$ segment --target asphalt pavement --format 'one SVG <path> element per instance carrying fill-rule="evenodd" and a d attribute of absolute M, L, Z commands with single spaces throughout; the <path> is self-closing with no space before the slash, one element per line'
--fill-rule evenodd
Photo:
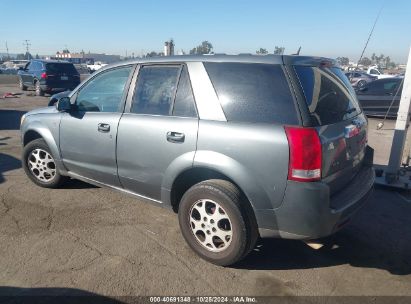
<path fill-rule="evenodd" d="M 376 189 L 368 203 L 345 228 L 328 240 L 327 246 L 316 251 L 300 241 L 282 240 L 269 240 L 259 241 L 257 247 L 244 261 L 232 267 L 220 267 L 207 263 L 192 252 L 181 236 L 176 215 L 169 211 L 117 192 L 72 180 L 63 189 L 44 189 L 35 185 L 25 176 L 20 163 L 21 146 L 19 129 L 20 117 L 28 110 L 47 105 L 48 97 L 27 96 L 25 91 L 19 98 L 0 99 L 0 295 L 15 294 L 95 294 L 104 296 L 169 295 L 239 295 L 260 296 L 267 295 L 346 296 L 411 295 L 411 202 L 400 193 L 380 188 Z M 375 148 L 376 163 L 387 163 L 395 121 L 386 121 L 383 131 L 374 130 L 379 119 L 370 119 L 369 144 Z M 6 92 L 21 93 L 16 85 L 0 85 L 0 97 Z"/>

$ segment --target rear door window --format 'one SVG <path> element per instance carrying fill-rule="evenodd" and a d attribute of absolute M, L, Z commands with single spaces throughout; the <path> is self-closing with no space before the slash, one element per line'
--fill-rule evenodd
<path fill-rule="evenodd" d="M 139 114 L 162 115 L 168 116 L 172 107 L 176 91 L 178 79 L 181 67 L 179 66 L 142 66 L 139 72 L 136 88 L 130 112 Z"/>
<path fill-rule="evenodd" d="M 197 117 L 197 115 L 194 98 L 189 77 L 188 72 L 186 66 L 184 66 L 181 73 L 179 82 L 174 103 L 173 112 L 173 116 L 188 117 Z"/>
<path fill-rule="evenodd" d="M 351 118 L 357 115 L 361 112 L 355 93 L 347 77 L 342 73 L 341 69 L 333 67 L 329 68 L 304 66 L 294 66 L 295 70 L 302 86 L 308 108 L 313 118 L 320 125 L 334 124 Z"/>
<path fill-rule="evenodd" d="M 298 124 L 298 118 L 296 109 L 292 95 L 282 67 L 280 65 L 247 63 L 223 63 L 205 62 L 204 65 L 210 77 L 226 117 L 228 121 L 259 123 Z"/>

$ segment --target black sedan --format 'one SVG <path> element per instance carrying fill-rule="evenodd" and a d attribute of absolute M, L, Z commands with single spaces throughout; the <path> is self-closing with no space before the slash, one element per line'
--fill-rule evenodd
<path fill-rule="evenodd" d="M 387 117 L 396 117 L 398 111 L 401 95 L 403 82 L 403 78 L 397 77 L 392 78 L 387 78 L 374 81 L 365 85 L 361 88 L 356 91 L 358 99 L 366 115 L 373 116 L 385 116 L 388 110 Z"/>

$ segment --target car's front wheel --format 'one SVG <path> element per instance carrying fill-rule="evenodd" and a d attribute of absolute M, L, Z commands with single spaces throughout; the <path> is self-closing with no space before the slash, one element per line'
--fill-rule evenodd
<path fill-rule="evenodd" d="M 46 143 L 43 139 L 37 139 L 28 143 L 23 149 L 22 161 L 25 172 L 30 179 L 36 184 L 42 187 L 51 188 L 56 188 L 62 185 L 68 178 L 60 174 L 59 170 L 56 165 L 55 161 Z"/>
<path fill-rule="evenodd" d="M 191 187 L 184 195 L 180 203 L 178 215 L 180 227 L 183 235 L 188 244 L 199 256 L 212 263 L 219 265 L 225 266 L 233 264 L 237 262 L 247 255 L 254 247 L 258 236 L 256 225 L 250 210 L 243 205 L 247 203 L 242 197 L 241 193 L 237 187 L 228 181 L 222 180 L 207 180 Z"/>

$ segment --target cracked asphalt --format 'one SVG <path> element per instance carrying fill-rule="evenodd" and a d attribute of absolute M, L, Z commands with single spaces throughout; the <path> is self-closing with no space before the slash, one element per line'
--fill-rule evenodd
<path fill-rule="evenodd" d="M 243 261 L 237 265 L 225 268 L 212 265 L 197 257 L 188 247 L 181 236 L 176 215 L 169 211 L 108 189 L 98 188 L 79 181 L 71 180 L 63 189 L 44 189 L 36 186 L 25 176 L 20 163 L 21 148 L 18 129 L 21 115 L 28 110 L 47 105 L 48 97 L 25 96 L 26 92 L 18 98 L 0 99 L 0 295 L 30 294 L 31 290 L 41 294 L 74 294 L 84 292 L 106 296 L 166 295 L 247 295 L 251 296 L 274 295 L 307 295 L 312 296 L 351 295 L 386 296 L 411 295 L 411 202 L 399 193 L 377 188 L 369 202 L 357 215 L 346 228 L 328 240 L 327 246 L 319 250 L 313 250 L 302 242 L 285 240 L 269 240 L 259 241 L 257 248 Z M 388 158 L 386 151 L 392 137 L 393 121 L 386 122 L 385 130 L 371 131 L 378 120 L 370 119 L 370 145 L 376 148 L 376 161 L 383 164 Z M 20 92 L 15 85 L 0 84 L 0 97 L 6 92 Z"/>

